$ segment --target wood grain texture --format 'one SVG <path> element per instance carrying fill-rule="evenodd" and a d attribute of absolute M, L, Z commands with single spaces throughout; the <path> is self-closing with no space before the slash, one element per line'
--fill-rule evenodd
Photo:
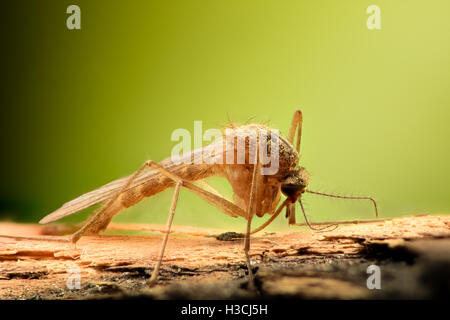
<path fill-rule="evenodd" d="M 293 228 L 289 232 L 261 233 L 252 237 L 250 254 L 255 266 L 258 288 L 258 293 L 246 291 L 246 273 L 243 249 L 243 239 L 221 241 L 206 235 L 217 234 L 224 230 L 212 230 L 189 227 L 174 227 L 168 243 L 158 286 L 149 290 L 145 283 L 156 261 L 163 234 L 155 232 L 148 235 L 132 236 L 119 235 L 85 236 L 75 245 L 62 242 L 0 238 L 0 299 L 76 299 L 143 295 L 150 298 L 170 299 L 175 297 L 194 298 L 287 297 L 310 298 L 374 298 L 395 296 L 409 298 L 431 298 L 447 293 L 448 287 L 445 281 L 433 279 L 432 275 L 448 277 L 447 265 L 450 261 L 450 216 L 424 216 L 405 217 L 376 223 L 341 226 L 332 232 L 315 233 L 307 229 Z M 64 226 L 49 228 L 44 226 L 7 223 L 0 223 L 0 234 L 32 236 L 48 234 L 50 230 L 65 231 Z M 390 282 L 383 280 L 384 290 L 367 290 L 365 269 L 372 263 L 380 265 L 391 278 Z M 163 230 L 161 226 L 111 224 L 111 231 L 135 229 L 145 232 Z M 74 265 L 80 269 L 81 290 L 68 290 L 66 282 Z M 417 288 L 427 276 L 431 277 L 422 293 L 417 293 Z M 398 285 L 406 274 L 414 278 L 409 285 Z"/>

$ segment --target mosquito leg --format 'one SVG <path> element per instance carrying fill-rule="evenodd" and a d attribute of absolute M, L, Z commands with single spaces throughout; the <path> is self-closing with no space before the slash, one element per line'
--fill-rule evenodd
<path fill-rule="evenodd" d="M 113 206 L 119 198 L 122 193 L 128 189 L 133 182 L 146 167 L 150 165 L 153 161 L 150 160 L 144 163 L 129 179 L 118 192 L 105 203 L 100 209 L 96 211 L 80 229 L 71 236 L 71 240 L 74 244 L 79 240 L 84 233 L 89 232 L 94 234 L 105 228 L 110 221 L 112 217 L 107 214 L 107 210 Z"/>
<path fill-rule="evenodd" d="M 252 217 L 249 217 L 247 221 L 247 227 L 245 237 L 244 251 L 249 278 L 249 287 L 248 285 L 249 290 L 254 290 L 255 288 L 254 281 L 254 277 L 252 269 L 251 262 L 249 255 L 250 245 L 250 235 L 251 223 Z"/>
<path fill-rule="evenodd" d="M 108 209 L 115 205 L 121 194 L 126 191 L 133 182 L 146 167 L 151 167 L 157 169 L 164 175 L 175 181 L 178 186 L 178 190 L 182 186 L 195 193 L 206 201 L 220 210 L 224 213 L 234 217 L 247 217 L 247 213 L 243 209 L 232 202 L 219 195 L 205 190 L 169 171 L 153 161 L 149 160 L 142 165 L 129 179 L 124 185 L 109 201 L 90 217 L 86 224 L 71 237 L 71 242 L 76 243 L 85 232 L 97 232 L 105 227 L 109 223 L 111 218 L 106 214 Z M 167 240 L 168 233 L 166 233 L 163 241 L 163 245 L 161 249 L 160 256 L 163 255 Z M 171 208 L 168 224 L 168 228 L 171 225 L 174 212 Z M 174 195 L 173 206 L 173 210 L 175 210 L 176 201 L 178 197 L 178 192 Z M 158 272 L 154 271 L 150 282 L 154 282 Z M 160 258 L 155 269 L 156 270 L 160 268 L 162 258 Z"/>
<path fill-rule="evenodd" d="M 253 234 L 258 232 L 262 230 L 267 227 L 270 223 L 272 223 L 275 218 L 280 214 L 282 210 L 285 206 L 290 204 L 290 200 L 288 199 L 286 199 L 278 208 L 276 211 L 264 224 L 250 232 L 250 234 Z"/>
<path fill-rule="evenodd" d="M 152 161 L 149 161 L 145 164 L 158 170 L 163 174 L 175 181 L 176 184 L 171 206 L 169 216 L 167 223 L 166 230 L 161 247 L 157 263 L 148 282 L 150 286 L 155 285 L 166 247 L 178 199 L 179 189 L 183 186 L 200 196 L 226 213 L 236 217 L 245 215 L 245 212 L 241 208 L 220 196 L 211 192 L 204 190 L 190 182 L 183 179 L 175 174 L 170 172 L 160 165 Z"/>
<path fill-rule="evenodd" d="M 47 241 L 66 242 L 70 242 L 70 239 L 63 236 L 59 237 L 45 236 L 25 236 L 5 235 L 0 235 L 1 238 L 7 238 L 21 240 L 36 240 Z"/>
<path fill-rule="evenodd" d="M 256 207 L 257 193 L 257 189 L 261 168 L 258 155 L 258 147 L 259 139 L 257 139 L 257 149 L 255 153 L 256 162 L 253 169 L 252 180 L 250 188 L 250 194 L 248 206 L 247 211 L 247 225 L 245 237 L 244 242 L 244 251 L 249 277 L 249 289 L 254 291 L 255 287 L 254 282 L 254 277 L 251 265 L 251 261 L 249 256 L 250 244 L 251 227 L 251 223 Z"/>
<path fill-rule="evenodd" d="M 182 186 L 188 189 L 202 198 L 206 201 L 220 210 L 224 213 L 233 217 L 238 217 L 240 216 L 246 218 L 247 214 L 244 210 L 232 202 L 226 199 L 222 196 L 214 192 L 205 190 L 191 182 L 180 177 L 175 174 L 168 171 L 163 167 L 156 163 L 152 162 L 150 166 L 161 171 L 161 173 L 167 176 L 172 179 L 176 182 L 183 182 Z M 204 183 L 205 188 L 207 183 Z"/>
<path fill-rule="evenodd" d="M 159 255 L 157 263 L 154 269 L 150 279 L 148 282 L 149 285 L 152 286 L 156 283 L 162 261 L 164 254 L 170 231 L 173 220 L 176 207 L 178 199 L 179 191 L 182 184 L 182 182 L 181 181 L 176 184 L 170 209 L 170 212 L 166 228 L 166 232 L 164 235 L 163 242 L 161 246 Z"/>
<path fill-rule="evenodd" d="M 356 220 L 334 221 L 314 222 L 310 222 L 311 225 L 328 225 L 333 224 L 331 225 L 346 224 L 351 224 L 370 223 L 388 221 L 393 219 L 369 219 L 367 220 Z M 263 224 L 259 227 L 251 231 L 251 235 L 258 232 L 262 230 L 272 223 L 275 219 L 282 211 L 285 206 L 289 204 L 289 200 L 287 198 L 278 208 L 272 216 Z M 305 222 L 303 223 L 298 223 L 292 224 L 290 225 L 299 226 L 305 226 L 309 225 Z"/>
<path fill-rule="evenodd" d="M 348 224 L 353 224 L 372 223 L 380 222 L 389 221 L 393 219 L 368 219 L 366 220 L 351 220 L 331 221 L 311 222 L 309 223 L 312 225 L 328 225 L 333 224 L 331 225 Z M 305 226 L 309 225 L 305 222 L 306 223 L 298 223 L 292 225 L 299 226 Z"/>
<path fill-rule="evenodd" d="M 302 131 L 302 123 L 303 119 L 301 110 L 297 110 L 294 114 L 291 124 L 289 132 L 289 136 L 288 138 L 289 142 L 293 144 L 294 142 L 295 132 L 297 128 L 297 133 L 296 148 L 297 152 L 300 152 L 300 147 Z"/>
<path fill-rule="evenodd" d="M 251 188 L 250 199 L 247 214 L 240 208 L 222 197 L 202 189 L 187 181 L 183 181 L 174 174 L 172 174 L 157 164 L 153 163 L 152 166 L 161 170 L 162 173 L 169 175 L 178 180 L 177 186 L 182 181 L 184 186 L 200 196 L 226 213 L 236 216 L 246 214 L 247 220 L 247 230 L 245 240 L 244 251 L 249 274 L 249 288 L 254 289 L 254 279 L 249 256 L 250 240 L 250 234 L 251 222 L 256 196 L 256 192 L 258 173 L 260 169 L 259 160 L 254 167 Z M 156 279 L 167 239 L 168 234 L 166 232 L 160 254 L 160 258 L 150 280 L 150 284 L 154 283 Z M 170 228 L 171 221 L 172 217 L 169 217 L 168 228 Z M 176 204 L 175 197 L 171 205 Z M 171 216 L 173 216 L 173 212 L 171 208 Z"/>
<path fill-rule="evenodd" d="M 257 188 L 261 166 L 258 158 L 254 167 L 252 179 L 249 205 L 246 212 L 233 203 L 218 195 L 198 187 L 194 184 L 179 177 L 174 174 L 169 172 L 158 164 L 152 162 L 151 166 L 159 170 L 176 181 L 178 185 L 185 187 L 201 197 L 224 212 L 232 216 L 242 216 L 247 218 L 247 229 L 245 237 L 244 252 L 247 266 L 249 273 L 249 289 L 254 290 L 254 279 L 249 256 L 250 242 L 251 220 L 255 209 L 256 195 Z M 177 191 L 174 196 L 174 197 L 167 227 L 168 229 L 165 235 L 162 246 L 158 263 L 154 270 L 149 284 L 154 284 L 157 278 L 157 276 L 162 259 L 170 228 L 172 221 L 176 203 Z"/>

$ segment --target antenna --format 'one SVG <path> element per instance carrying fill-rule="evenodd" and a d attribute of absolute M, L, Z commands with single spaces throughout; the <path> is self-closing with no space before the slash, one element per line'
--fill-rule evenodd
<path fill-rule="evenodd" d="M 329 197 L 341 199 L 360 200 L 370 200 L 373 204 L 375 209 L 376 217 L 378 217 L 378 209 L 376 201 L 371 197 L 357 196 L 345 196 L 329 194 L 324 193 L 320 192 L 310 191 L 312 190 L 306 190 L 306 192 L 313 194 Z"/>

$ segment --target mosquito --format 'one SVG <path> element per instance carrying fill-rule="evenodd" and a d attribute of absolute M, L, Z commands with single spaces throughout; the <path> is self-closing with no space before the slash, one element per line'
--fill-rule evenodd
<path fill-rule="evenodd" d="M 216 161 L 203 161 L 199 163 L 191 160 L 200 152 L 216 159 L 227 154 L 237 157 L 237 145 L 223 142 L 215 142 L 182 155 L 182 162 L 176 161 L 171 157 L 157 163 L 151 160 L 146 161 L 139 169 L 129 176 L 116 180 L 66 203 L 60 208 L 43 218 L 39 223 L 43 224 L 53 222 L 99 203 L 105 203 L 91 215 L 80 229 L 70 236 L 70 241 L 75 244 L 83 235 L 96 234 L 106 229 L 113 217 L 123 209 L 134 205 L 146 197 L 150 197 L 169 188 L 174 188 L 168 219 L 157 261 L 148 283 L 153 286 L 157 280 L 177 205 L 180 189 L 184 188 L 194 193 L 210 204 L 229 216 L 245 218 L 247 223 L 244 241 L 244 252 L 249 278 L 249 288 L 253 286 L 253 274 L 249 255 L 250 245 L 250 235 L 263 230 L 285 209 L 289 225 L 305 225 L 305 223 L 296 223 L 295 204 L 299 203 L 307 225 L 314 230 L 324 230 L 331 226 L 319 227 L 314 226 L 328 223 L 309 223 L 301 200 L 304 193 L 312 194 L 342 199 L 368 200 L 373 203 L 377 218 L 378 212 L 376 201 L 371 197 L 349 196 L 336 195 L 313 191 L 308 188 L 310 176 L 304 167 L 299 166 L 299 156 L 301 143 L 303 118 L 301 110 L 297 110 L 294 114 L 287 139 L 278 134 L 274 137 L 272 128 L 259 124 L 232 125 L 228 130 L 235 137 L 246 137 L 248 133 L 260 130 L 272 133 L 262 137 L 258 134 L 256 140 L 245 139 L 245 163 L 231 163 Z M 278 170 L 272 174 L 261 175 L 262 169 L 268 166 L 262 160 L 258 151 L 261 138 L 266 144 L 266 149 L 277 152 Z M 233 190 L 233 201 L 228 200 L 203 180 L 218 175 L 227 179 Z M 270 215 L 269 219 L 259 227 L 252 231 L 251 226 L 252 220 L 255 215 L 259 217 Z M 374 222 L 374 220 L 333 221 L 333 225 L 345 223 Z M 275 149 L 274 140 L 278 145 Z"/>

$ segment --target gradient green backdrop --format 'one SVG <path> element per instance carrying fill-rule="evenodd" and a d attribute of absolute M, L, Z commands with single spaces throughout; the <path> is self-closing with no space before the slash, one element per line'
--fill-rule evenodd
<path fill-rule="evenodd" d="M 193 130 L 193 120 L 203 120 L 204 128 L 217 128 L 231 120 L 243 122 L 249 119 L 266 122 L 286 133 L 294 110 L 301 107 L 305 116 L 301 164 L 311 172 L 311 189 L 347 195 L 372 195 L 378 200 L 382 217 L 428 213 L 435 214 L 449 212 L 450 206 L 447 185 L 450 180 L 450 110 L 449 87 L 450 83 L 449 0 L 389 1 L 382 0 L 300 1 L 233 0 L 171 1 L 74 1 L 17 1 L 2 4 L 1 172 L 0 219 L 34 222 L 74 197 L 134 171 L 147 159 L 160 160 L 169 156 L 175 142 L 170 141 L 171 132 L 178 127 Z M 179 225 L 244 229 L 244 222 L 222 214 L 187 191 L 182 191 L 175 221 Z M 371 204 L 329 199 L 307 194 L 304 198 L 310 219 L 373 218 Z M 171 196 L 171 192 L 165 192 L 119 214 L 114 220 L 141 223 L 165 223 Z M 81 30 L 67 30 L 66 9 L 72 3 L 81 7 Z M 371 3 L 381 7 L 381 30 L 368 30 L 366 9 Z M 213 179 L 212 184 L 229 196 L 231 191 L 223 180 Z M 285 226 L 288 222 L 280 216 L 273 228 Z M 79 221 L 86 217 L 86 212 L 65 221 Z"/>

